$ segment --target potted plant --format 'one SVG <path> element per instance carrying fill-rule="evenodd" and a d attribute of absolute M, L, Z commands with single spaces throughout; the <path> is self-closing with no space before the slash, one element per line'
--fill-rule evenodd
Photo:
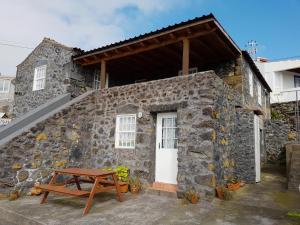
<path fill-rule="evenodd" d="M 200 198 L 200 197 L 199 193 L 194 190 L 192 190 L 188 191 L 185 195 L 185 197 L 190 203 L 194 204 L 198 203 L 198 202 Z"/>
<path fill-rule="evenodd" d="M 218 198 L 221 199 L 227 200 L 231 200 L 233 196 L 232 197 L 232 193 L 228 188 L 221 186 L 217 186 L 216 189 L 216 193 Z"/>
<path fill-rule="evenodd" d="M 240 183 L 236 177 L 235 177 L 231 179 L 227 185 L 228 189 L 232 191 L 238 190 L 240 187 Z"/>
<path fill-rule="evenodd" d="M 118 183 L 119 183 L 120 190 L 123 194 L 124 193 L 128 192 L 128 188 L 129 174 L 129 168 L 124 166 L 118 166 L 115 170 L 117 177 L 119 181 Z"/>
<path fill-rule="evenodd" d="M 130 189 L 131 193 L 138 193 L 140 190 L 142 186 L 139 176 L 135 176 L 137 177 L 133 177 L 129 179 Z"/>

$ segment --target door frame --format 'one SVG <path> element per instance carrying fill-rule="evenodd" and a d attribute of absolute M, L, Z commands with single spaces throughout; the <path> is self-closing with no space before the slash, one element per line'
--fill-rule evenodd
<path fill-rule="evenodd" d="M 254 115 L 254 148 L 255 166 L 255 182 L 260 182 L 261 180 L 261 150 L 260 133 L 260 119 L 258 115 Z"/>
<path fill-rule="evenodd" d="M 164 113 L 157 113 L 156 128 L 156 132 L 155 157 L 155 182 L 168 183 L 173 184 L 177 184 L 178 165 L 178 158 L 177 160 L 178 154 L 178 148 L 175 150 L 172 149 L 172 151 L 176 151 L 176 163 L 175 161 L 176 167 L 176 179 L 175 183 L 173 182 L 165 182 L 157 178 L 159 178 L 158 172 L 159 174 L 158 156 L 158 150 L 159 150 L 161 145 L 160 141 L 162 137 L 162 132 L 158 132 L 162 130 L 162 118 L 166 116 L 176 116 L 177 119 L 177 112 L 166 112 Z M 168 150 L 167 148 L 166 150 Z"/>

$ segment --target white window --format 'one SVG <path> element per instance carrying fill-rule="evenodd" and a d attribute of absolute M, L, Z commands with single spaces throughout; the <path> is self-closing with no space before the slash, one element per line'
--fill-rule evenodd
<path fill-rule="evenodd" d="M 249 82 L 249 92 L 252 97 L 253 95 L 253 74 L 251 69 L 249 68 L 248 76 Z"/>
<path fill-rule="evenodd" d="M 34 91 L 41 90 L 45 88 L 46 74 L 46 67 L 48 66 L 44 65 L 42 66 L 36 67 L 34 73 L 33 90 Z"/>
<path fill-rule="evenodd" d="M 136 115 L 134 114 L 127 114 L 123 115 L 117 115 L 116 122 L 116 128 L 115 147 L 118 148 L 131 148 L 129 149 L 135 148 L 136 127 Z"/>
<path fill-rule="evenodd" d="M 0 93 L 8 93 L 9 91 L 10 84 L 10 80 L 0 80 Z"/>
<path fill-rule="evenodd" d="M 260 83 L 257 82 L 257 92 L 258 102 L 261 106 L 262 104 L 262 98 L 261 91 L 261 87 Z"/>

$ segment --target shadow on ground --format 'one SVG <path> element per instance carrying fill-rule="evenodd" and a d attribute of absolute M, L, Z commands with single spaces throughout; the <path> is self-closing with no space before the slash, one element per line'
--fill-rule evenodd
<path fill-rule="evenodd" d="M 142 194 L 136 195 L 126 194 L 125 201 L 121 203 L 117 201 L 114 193 L 101 194 L 96 197 L 93 205 L 88 215 L 82 217 L 82 213 L 86 199 L 72 198 L 54 195 L 50 195 L 47 204 L 39 205 L 39 197 L 27 197 L 11 202 L 4 200 L 0 201 L 0 224 L 20 224 L 24 225 L 28 224 L 32 225 L 49 224 L 53 225 L 64 224 L 103 224 L 107 225 L 128 224 L 142 225 L 161 224 L 170 224 L 175 225 L 179 224 L 190 225 L 194 224 L 219 225 L 300 225 L 300 219 L 288 218 L 287 213 L 293 211 L 300 212 L 300 194 L 296 192 L 290 192 L 286 190 L 286 182 L 283 175 L 273 170 L 265 170 L 262 174 L 262 182 L 259 184 L 247 185 L 236 192 L 232 201 L 223 201 L 216 199 L 212 202 L 207 202 L 203 200 L 197 205 L 184 205 L 181 200 L 168 197 L 148 194 Z"/>

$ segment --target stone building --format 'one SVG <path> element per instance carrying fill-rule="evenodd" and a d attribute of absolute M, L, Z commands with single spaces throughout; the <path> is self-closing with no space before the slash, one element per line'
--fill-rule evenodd
<path fill-rule="evenodd" d="M 211 14 L 171 26 L 130 39 L 72 56 L 73 63 L 89 71 L 98 66 L 99 70 L 100 89 L 76 98 L 62 110 L 0 147 L 1 156 L 0 163 L 2 169 L 0 176 L 15 180 L 17 186 L 28 187 L 36 180 L 46 182 L 54 168 L 75 166 L 96 168 L 111 167 L 118 165 L 129 166 L 132 175 L 140 175 L 145 183 L 155 186 L 159 183 L 176 187 L 178 196 L 182 196 L 187 190 L 194 189 L 208 196 L 214 195 L 214 189 L 217 184 L 223 185 L 234 176 L 251 183 L 260 181 L 261 154 L 263 155 L 264 139 L 263 124 L 270 115 L 269 95 L 271 90 L 249 55 L 237 46 L 213 15 Z"/>
<path fill-rule="evenodd" d="M 5 114 L 7 117 L 11 117 L 13 108 L 14 94 L 14 81 L 15 77 L 11 76 L 5 76 L 0 74 L 0 112 L 1 114 Z"/>
<path fill-rule="evenodd" d="M 40 44 L 32 51 L 24 61 L 17 66 L 17 70 L 15 84 L 15 102 L 13 111 L 15 116 L 19 117 L 42 104 L 55 97 L 67 93 L 71 93 L 72 96 L 75 97 L 84 92 L 93 85 L 92 81 L 93 71 L 84 70 L 79 66 L 73 65 L 71 60 L 72 56 L 79 53 L 79 49 L 68 47 L 48 38 L 44 38 Z M 91 76 L 86 75 L 91 73 Z"/>

